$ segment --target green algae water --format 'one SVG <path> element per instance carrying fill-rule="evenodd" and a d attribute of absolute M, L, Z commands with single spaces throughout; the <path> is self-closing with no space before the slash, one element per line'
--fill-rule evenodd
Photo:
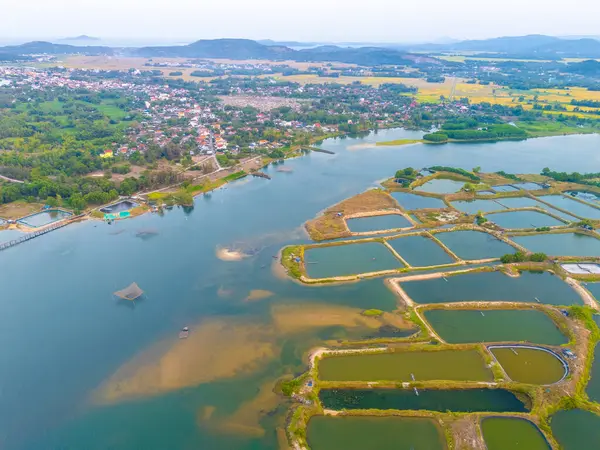
<path fill-rule="evenodd" d="M 490 349 L 493 355 L 509 377 L 514 381 L 528 384 L 549 385 L 559 381 L 566 375 L 566 370 L 562 361 L 552 353 L 538 349 L 518 347 L 512 347 L 510 348 L 494 348 Z"/>
<path fill-rule="evenodd" d="M 401 215 L 395 214 L 388 214 L 379 216 L 347 219 L 347 224 L 351 232 L 372 232 L 377 231 L 413 227 L 410 221 Z"/>
<path fill-rule="evenodd" d="M 335 450 L 339 449 L 350 450 L 385 450 L 402 449 L 425 450 L 443 450 L 447 448 L 444 436 L 439 426 L 433 420 L 424 418 L 393 417 L 351 416 L 314 416 L 309 421 L 307 433 L 308 444 L 312 450 Z"/>
<path fill-rule="evenodd" d="M 433 266 L 438 265 L 451 264 L 455 262 L 453 258 L 441 247 L 433 240 L 423 236 L 409 236 L 388 240 L 388 242 L 405 261 L 412 266 L 416 267 Z"/>
<path fill-rule="evenodd" d="M 403 209 L 407 210 L 430 209 L 439 209 L 446 208 L 447 206 L 442 199 L 432 197 L 428 197 L 416 194 L 405 192 L 392 192 L 391 195 Z"/>
<path fill-rule="evenodd" d="M 319 379 L 327 381 L 418 381 L 441 380 L 466 381 L 493 381 L 493 376 L 491 372 L 486 366 L 482 355 L 476 350 L 445 350 L 441 351 L 402 351 L 374 354 L 366 354 L 331 356 L 322 359 L 319 363 Z"/>
<path fill-rule="evenodd" d="M 545 313 L 535 310 L 432 310 L 424 312 L 424 317 L 438 334 L 447 342 L 452 344 L 486 342 L 525 342 L 558 346 L 567 343 L 568 339 Z"/>
<path fill-rule="evenodd" d="M 482 432 L 485 443 L 488 450 L 550 450 L 551 448 L 541 431 L 533 423 L 528 420 L 516 418 L 492 417 L 482 419 L 481 426 Z"/>
<path fill-rule="evenodd" d="M 542 252 L 552 256 L 578 256 L 587 257 L 600 255 L 600 240 L 587 235 L 572 233 L 563 233 L 559 234 L 547 234 L 527 236 L 516 236 L 511 238 L 515 242 L 523 246 L 532 252 Z"/>
<path fill-rule="evenodd" d="M 502 228 L 512 229 L 533 228 L 561 226 L 565 225 L 564 223 L 546 214 L 536 211 L 512 211 L 510 212 L 496 213 L 487 215 L 486 218 L 495 223 Z"/>
<path fill-rule="evenodd" d="M 304 253 L 304 260 L 308 276 L 312 278 L 323 278 L 374 272 L 383 270 L 396 269 L 404 266 L 384 245 L 378 242 L 361 243 L 314 248 L 306 249 Z"/>
<path fill-rule="evenodd" d="M 523 272 L 519 277 L 510 277 L 500 272 L 484 272 L 455 275 L 447 277 L 405 282 L 400 284 L 401 288 L 417 303 L 423 304 L 432 303 L 447 303 L 472 301 L 537 303 L 537 298 L 542 304 L 562 305 L 583 304 L 582 300 L 572 288 L 558 277 L 546 272 L 542 273 Z"/>
<path fill-rule="evenodd" d="M 376 409 L 419 410 L 466 412 L 527 412 L 526 405 L 511 392 L 501 389 L 434 390 L 419 390 L 418 395 L 411 389 L 321 389 L 319 395 L 324 408 L 336 410 L 347 409 Z"/>
<path fill-rule="evenodd" d="M 569 136 L 516 142 L 455 144 L 433 147 L 376 148 L 377 140 L 418 139 L 423 133 L 400 130 L 383 130 L 363 137 L 326 140 L 321 146 L 335 154 L 311 153 L 284 163 L 294 171 L 284 174 L 271 167 L 265 169 L 271 180 L 248 177 L 196 198 L 194 207 L 107 224 L 92 221 L 71 225 L 0 253 L 0 341 L 7 343 L 0 354 L 0 444 L 3 450 L 76 449 L 161 450 L 165 449 L 268 450 L 279 448 L 275 431 L 284 427 L 288 406 L 272 392 L 279 377 L 306 371 L 305 353 L 329 339 L 380 333 L 378 328 L 363 329 L 353 324 L 363 308 L 394 309 L 395 301 L 379 278 L 346 285 L 303 286 L 281 277 L 275 258 L 283 246 L 309 243 L 301 225 L 333 204 L 375 186 L 399 167 L 443 165 L 469 168 L 478 165 L 486 172 L 537 173 L 546 165 L 570 172 L 600 171 L 600 163 L 595 163 L 600 136 Z M 133 282 L 137 282 L 147 295 L 134 305 L 116 301 L 111 294 Z M 222 261 L 216 254 L 219 247 L 240 249 L 249 256 L 240 262 Z M 190 338 L 180 341 L 177 336 L 183 326 L 190 326 Z M 0 232 L 0 243 L 12 237 L 10 230 Z M 347 149 L 356 144 L 368 147 L 358 152 Z M 170 383 L 158 373 L 170 374 Z"/>
<path fill-rule="evenodd" d="M 563 450 L 590 450 L 600 448 L 600 416 L 588 411 L 580 410 L 572 410 L 560 411 L 551 417 L 551 427 L 554 436 Z"/>
<path fill-rule="evenodd" d="M 453 232 L 438 233 L 434 236 L 438 239 L 460 258 L 467 260 L 474 260 L 492 258 L 497 258 L 508 253 L 514 253 L 515 249 L 511 246 L 504 242 L 487 233 L 472 231 L 457 231 Z"/>

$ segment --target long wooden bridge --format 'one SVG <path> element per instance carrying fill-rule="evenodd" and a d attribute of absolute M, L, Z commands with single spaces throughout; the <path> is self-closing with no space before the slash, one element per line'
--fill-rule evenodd
<path fill-rule="evenodd" d="M 2 243 L 0 243 L 0 251 L 5 250 L 38 237 L 46 234 L 66 226 L 72 223 L 74 218 L 75 219 L 82 217 L 82 215 L 71 218 L 67 220 L 62 221 L 44 228 L 40 230 L 25 234 L 22 236 L 16 239 Z"/>

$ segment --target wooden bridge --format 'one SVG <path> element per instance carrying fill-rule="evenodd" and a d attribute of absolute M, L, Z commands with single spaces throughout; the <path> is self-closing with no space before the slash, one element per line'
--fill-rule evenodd
<path fill-rule="evenodd" d="M 69 220 L 65 220 L 44 228 L 38 231 L 31 232 L 24 235 L 17 239 L 2 243 L 0 243 L 0 251 L 5 250 L 43 235 L 66 226 L 73 222 L 73 219 L 77 219 L 83 216 L 81 215 L 70 218 Z"/>

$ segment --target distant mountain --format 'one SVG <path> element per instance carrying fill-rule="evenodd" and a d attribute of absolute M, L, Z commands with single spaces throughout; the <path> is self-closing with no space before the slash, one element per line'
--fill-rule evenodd
<path fill-rule="evenodd" d="M 58 44 L 42 41 L 35 41 L 19 45 L 0 47 L 0 52 L 7 54 L 18 55 L 47 54 L 52 54 L 56 55 L 61 54 L 75 54 L 98 55 L 112 55 L 116 52 L 112 48 L 99 46 L 77 46 L 62 44 Z"/>
<path fill-rule="evenodd" d="M 58 42 L 97 42 L 102 40 L 98 37 L 94 37 L 86 35 L 79 35 L 81 36 L 63 38 L 58 40 Z"/>

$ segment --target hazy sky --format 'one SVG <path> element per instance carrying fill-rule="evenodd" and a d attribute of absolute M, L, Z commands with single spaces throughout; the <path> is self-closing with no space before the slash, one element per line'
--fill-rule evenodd
<path fill-rule="evenodd" d="M 254 39 L 341 41 L 371 41 L 392 42 L 430 40 L 441 37 L 466 38 L 482 38 L 504 35 L 541 34 L 564 35 L 600 35 L 600 0 L 332 0 L 304 0 L 296 1 L 274 0 L 0 0 L 0 11 L 4 18 L 0 32 L 2 38 L 58 37 L 84 34 L 108 38 L 154 38 L 158 41 L 169 41 L 229 37 L 244 37 Z"/>

